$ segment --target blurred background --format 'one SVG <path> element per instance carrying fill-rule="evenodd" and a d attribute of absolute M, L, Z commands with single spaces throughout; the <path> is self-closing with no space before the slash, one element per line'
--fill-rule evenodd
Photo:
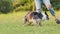
<path fill-rule="evenodd" d="M 42 27 L 38 26 L 28 26 L 24 27 L 23 25 L 24 21 L 23 20 L 24 16 L 28 13 L 28 11 L 32 10 L 33 11 L 37 10 L 36 9 L 35 5 L 34 0 L 0 0 L 0 34 L 60 34 L 60 24 L 56 24 L 56 23 L 53 17 L 50 13 L 46 8 L 43 3 L 42 8 L 43 6 L 42 10 L 43 8 L 43 11 L 48 11 L 48 12 L 50 19 L 51 20 L 45 21 L 42 23 L 44 25 Z M 57 17 L 60 18 L 60 0 L 51 0 L 51 3 L 54 8 L 54 9 L 56 12 Z"/>
<path fill-rule="evenodd" d="M 30 10 L 35 11 L 35 7 L 36 9 L 35 5 L 34 0 L 0 0 L 0 13 L 2 13 L 6 14 L 11 12 L 15 12 L 24 11 L 29 11 Z M 51 0 L 51 3 L 55 10 L 60 10 L 60 0 Z M 44 8 L 41 8 L 45 11 L 47 11 L 46 7 L 45 7 L 43 3 L 42 7 Z"/>

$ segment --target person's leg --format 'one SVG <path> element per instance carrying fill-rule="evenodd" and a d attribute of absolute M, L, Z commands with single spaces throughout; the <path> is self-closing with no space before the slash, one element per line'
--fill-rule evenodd
<path fill-rule="evenodd" d="M 42 0 L 35 0 L 36 10 L 37 14 L 38 12 L 37 16 L 41 19 L 43 19 L 41 17 L 43 16 L 40 16 L 42 11 L 42 7 L 41 6 Z"/>
<path fill-rule="evenodd" d="M 41 0 L 35 0 L 36 10 L 36 12 L 40 13 L 42 11 L 41 4 Z"/>
<path fill-rule="evenodd" d="M 57 23 L 60 23 L 60 21 L 57 17 L 52 6 L 51 5 L 50 0 L 43 0 L 43 1 L 47 8 L 50 12 L 52 15 L 52 17 L 53 15 Z"/>

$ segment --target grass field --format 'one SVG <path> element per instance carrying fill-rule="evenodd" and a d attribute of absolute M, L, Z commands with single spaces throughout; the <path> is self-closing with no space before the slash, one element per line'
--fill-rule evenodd
<path fill-rule="evenodd" d="M 41 26 L 23 26 L 23 16 L 28 12 L 16 12 L 18 13 L 14 13 L 4 14 L 0 14 L 0 34 L 60 34 L 60 24 L 56 24 L 53 17 L 50 15 L 50 14 L 49 12 L 50 20 L 42 22 L 43 24 L 43 26 L 39 27 Z M 60 19 L 60 10 L 58 13 L 57 11 L 57 15 Z"/>

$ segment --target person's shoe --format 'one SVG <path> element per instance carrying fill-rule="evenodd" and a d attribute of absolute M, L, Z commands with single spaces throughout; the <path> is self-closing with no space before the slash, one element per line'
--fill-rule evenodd
<path fill-rule="evenodd" d="M 59 24 L 60 24 L 60 20 L 59 19 L 55 19 L 56 23 Z"/>
<path fill-rule="evenodd" d="M 36 15 L 38 16 L 41 20 L 43 16 L 41 12 Z"/>

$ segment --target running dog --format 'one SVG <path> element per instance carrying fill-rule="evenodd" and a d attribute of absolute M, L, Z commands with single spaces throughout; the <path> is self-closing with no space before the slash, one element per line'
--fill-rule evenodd
<path fill-rule="evenodd" d="M 43 12 L 38 13 L 36 12 L 31 12 L 33 11 L 29 12 L 24 16 L 24 25 L 30 25 L 28 24 L 32 25 L 30 24 L 36 25 L 40 25 L 41 26 L 42 25 L 42 21 L 47 20 L 49 20 L 49 17 L 46 11 L 45 13 Z"/>

